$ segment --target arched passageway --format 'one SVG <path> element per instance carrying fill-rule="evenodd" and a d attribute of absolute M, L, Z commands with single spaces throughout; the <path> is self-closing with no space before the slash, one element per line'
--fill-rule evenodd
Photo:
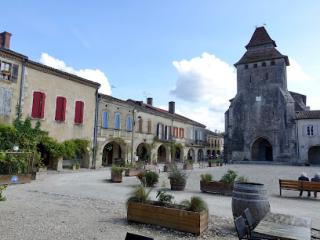
<path fill-rule="evenodd" d="M 172 157 L 174 161 L 182 161 L 183 156 L 183 152 L 181 147 L 177 146 L 176 147 L 175 145 L 174 150 L 172 154 L 173 157 Z"/>
<path fill-rule="evenodd" d="M 192 160 L 195 161 L 196 160 L 195 157 L 195 153 L 194 148 L 193 150 L 192 148 L 188 150 L 188 155 L 187 156 L 188 160 Z"/>
<path fill-rule="evenodd" d="M 310 164 L 313 164 L 320 165 L 320 146 L 311 146 L 313 147 L 309 148 L 308 155 L 308 160 Z"/>
<path fill-rule="evenodd" d="M 273 151 L 272 146 L 269 142 L 269 141 L 264 138 L 258 138 L 253 144 L 251 148 L 252 158 L 253 161 L 272 161 L 273 159 Z"/>
<path fill-rule="evenodd" d="M 136 155 L 138 156 L 138 160 L 141 161 L 147 162 L 150 161 L 150 155 L 149 146 L 145 143 L 140 143 L 137 148 L 136 151 Z"/>
<path fill-rule="evenodd" d="M 105 145 L 103 150 L 102 163 L 103 166 L 108 166 L 114 164 L 112 163 L 117 163 L 122 161 L 122 153 L 123 155 L 120 144 L 114 141 L 113 141 L 111 142 L 110 142 Z"/>
<path fill-rule="evenodd" d="M 198 152 L 198 161 L 202 161 L 204 156 L 203 150 L 201 149 L 199 149 Z"/>
<path fill-rule="evenodd" d="M 167 162 L 168 158 L 167 160 L 167 151 L 164 145 L 160 145 L 157 152 L 157 162 L 162 163 L 163 163 Z"/>

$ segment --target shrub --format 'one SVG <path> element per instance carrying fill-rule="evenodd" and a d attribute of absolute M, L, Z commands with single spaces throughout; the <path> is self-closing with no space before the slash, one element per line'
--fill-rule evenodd
<path fill-rule="evenodd" d="M 121 175 L 124 169 L 123 167 L 115 166 L 117 165 L 112 165 L 111 170 L 112 173 L 117 175 Z"/>
<path fill-rule="evenodd" d="M 156 184 L 157 184 L 159 179 L 159 175 L 155 172 L 149 171 L 150 172 L 145 172 L 146 186 L 148 187 L 152 187 Z"/>
<path fill-rule="evenodd" d="M 174 199 L 174 196 L 170 194 L 166 193 L 167 192 L 163 189 L 159 189 L 161 190 L 158 190 L 156 197 L 158 199 L 160 203 L 164 205 L 167 204 L 172 204 L 172 200 Z"/>
<path fill-rule="evenodd" d="M 171 183 L 178 185 L 182 185 L 186 183 L 187 177 L 186 173 L 183 171 L 179 169 L 178 169 L 176 165 L 172 165 L 171 170 L 171 171 L 168 178 L 169 178 Z"/>
<path fill-rule="evenodd" d="M 201 174 L 200 178 L 201 176 L 201 181 L 205 183 L 211 182 L 212 180 L 212 175 L 208 173 L 204 174 Z"/>
<path fill-rule="evenodd" d="M 14 174 L 27 173 L 28 164 L 31 157 L 32 156 L 28 153 L 9 153 L 3 154 L 2 152 L 2 157 L 0 157 L 0 174 Z"/>
<path fill-rule="evenodd" d="M 149 199 L 149 195 L 152 189 L 150 189 L 147 191 L 145 187 L 143 185 L 139 185 L 141 186 L 136 187 L 131 193 L 128 199 L 127 200 L 127 205 L 130 202 L 135 202 L 144 203 L 148 201 Z"/>
<path fill-rule="evenodd" d="M 0 185 L 0 201 L 6 201 L 6 197 L 4 196 L 3 195 L 3 191 L 5 191 L 7 187 L 7 185 Z"/>
<path fill-rule="evenodd" d="M 186 208 L 186 210 L 196 212 L 200 212 L 208 209 L 206 202 L 200 197 L 194 196 L 190 198 L 192 199 L 190 200 L 185 200 L 180 203 Z"/>
<path fill-rule="evenodd" d="M 229 169 L 226 174 L 223 175 L 220 181 L 226 183 L 230 184 L 234 183 L 237 177 L 237 173 L 234 171 Z"/>
<path fill-rule="evenodd" d="M 148 187 L 152 187 L 156 184 L 157 184 L 159 179 L 159 175 L 155 172 L 149 171 L 147 172 L 143 171 L 145 172 L 140 172 L 137 176 L 137 177 L 140 181 L 142 185 Z"/>

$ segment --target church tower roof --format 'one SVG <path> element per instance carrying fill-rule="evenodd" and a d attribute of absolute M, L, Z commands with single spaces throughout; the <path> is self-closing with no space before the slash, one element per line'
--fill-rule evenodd
<path fill-rule="evenodd" d="M 286 55 L 282 55 L 276 48 L 277 46 L 275 42 L 269 35 L 264 27 L 257 27 L 254 32 L 248 44 L 245 46 L 247 50 L 246 52 L 238 62 L 234 64 L 236 66 L 240 64 L 245 64 L 262 61 L 269 60 L 284 58 L 285 62 L 288 67 L 289 63 L 289 59 Z"/>
<path fill-rule="evenodd" d="M 253 47 L 268 44 L 273 44 L 274 47 L 277 47 L 275 41 L 271 39 L 271 38 L 264 27 L 263 26 L 261 27 L 257 27 L 251 38 L 249 42 L 246 46 L 247 49 L 251 47 Z"/>

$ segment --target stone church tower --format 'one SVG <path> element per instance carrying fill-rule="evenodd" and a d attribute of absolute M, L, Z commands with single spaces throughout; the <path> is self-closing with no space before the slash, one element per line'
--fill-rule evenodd
<path fill-rule="evenodd" d="M 276 42 L 272 40 L 264 27 L 257 27 L 246 47 L 247 51 L 235 65 L 237 69 L 237 93 L 235 97 L 230 100 L 230 106 L 225 115 L 225 157 L 227 160 L 240 161 L 246 160 L 253 161 L 265 161 L 288 162 L 294 163 L 297 159 L 297 141 L 295 121 L 295 112 L 307 110 L 306 103 L 306 96 L 297 93 L 289 92 L 287 88 L 287 82 L 286 67 L 289 66 L 289 60 L 287 56 L 281 54 L 276 48 Z"/>

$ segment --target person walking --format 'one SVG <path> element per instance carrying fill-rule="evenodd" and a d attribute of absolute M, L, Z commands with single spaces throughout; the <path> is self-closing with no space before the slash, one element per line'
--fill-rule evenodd
<path fill-rule="evenodd" d="M 306 173 L 304 172 L 302 173 L 301 173 L 300 177 L 297 179 L 300 181 L 310 181 Z M 301 197 L 303 193 L 303 192 L 301 189 L 299 196 Z M 312 196 L 311 195 L 310 191 L 308 191 L 308 197 Z"/>
<path fill-rule="evenodd" d="M 316 173 L 315 175 L 311 180 L 311 182 L 320 182 L 320 173 Z M 314 197 L 317 198 L 317 193 L 318 192 L 314 191 Z"/>

